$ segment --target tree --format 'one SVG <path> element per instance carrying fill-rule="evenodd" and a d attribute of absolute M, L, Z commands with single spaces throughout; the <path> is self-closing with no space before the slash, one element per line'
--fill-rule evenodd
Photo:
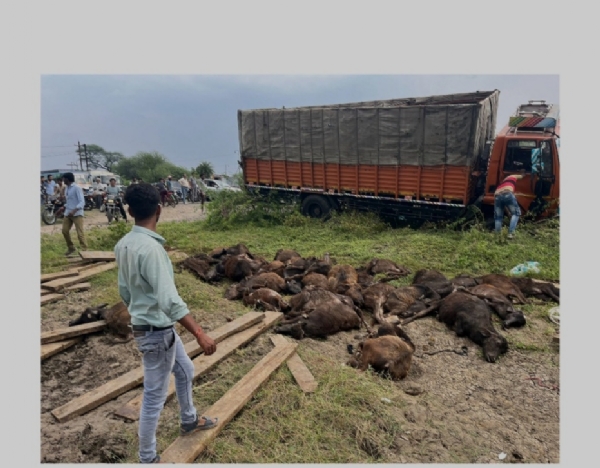
<path fill-rule="evenodd" d="M 86 145 L 87 154 L 89 165 L 91 169 L 101 168 L 112 172 L 114 168 L 124 157 L 120 152 L 109 152 L 100 146 L 93 144 Z"/>
<path fill-rule="evenodd" d="M 204 179 L 208 178 L 212 178 L 212 177 L 214 173 L 214 169 L 211 163 L 207 162 L 201 162 L 199 166 L 196 168 L 196 172 L 200 178 Z"/>
<path fill-rule="evenodd" d="M 186 169 L 175 165 L 167 160 L 165 156 L 157 152 L 138 152 L 135 156 L 121 159 L 117 166 L 115 166 L 115 171 L 124 178 L 130 180 L 134 177 L 151 183 L 157 181 L 161 178 L 165 178 L 171 174 L 176 180 L 182 177 L 183 173 L 187 173 Z"/>

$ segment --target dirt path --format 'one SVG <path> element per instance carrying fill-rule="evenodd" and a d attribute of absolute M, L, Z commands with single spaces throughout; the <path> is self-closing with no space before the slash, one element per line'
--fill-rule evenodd
<path fill-rule="evenodd" d="M 179 204 L 175 207 L 168 207 L 163 210 L 160 221 L 194 221 L 203 219 L 205 215 L 200 204 L 197 203 L 193 204 Z M 87 230 L 97 227 L 105 227 L 109 225 L 105 214 L 96 209 L 84 212 L 84 229 Z M 56 224 L 52 225 L 48 225 L 41 223 L 41 234 L 49 234 L 60 233 L 62 228 L 62 220 L 58 220 Z"/>

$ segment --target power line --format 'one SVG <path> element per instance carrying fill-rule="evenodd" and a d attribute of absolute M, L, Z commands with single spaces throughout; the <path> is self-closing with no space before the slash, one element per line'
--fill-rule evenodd
<path fill-rule="evenodd" d="M 43 145 L 42 148 L 50 148 L 54 147 L 58 148 L 73 147 L 77 145 Z"/>

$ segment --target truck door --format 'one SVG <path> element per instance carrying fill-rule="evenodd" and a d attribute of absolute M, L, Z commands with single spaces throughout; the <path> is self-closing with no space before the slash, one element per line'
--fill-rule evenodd
<path fill-rule="evenodd" d="M 510 175 L 520 174 L 524 177 L 517 181 L 515 193 L 517 199 L 522 208 L 526 210 L 535 197 L 534 192 L 534 185 L 532 171 L 532 154 L 535 154 L 535 150 L 539 150 L 537 141 L 532 139 L 526 139 L 520 140 L 512 139 L 507 141 L 506 153 L 504 160 L 504 165 L 501 172 L 501 180 Z"/>

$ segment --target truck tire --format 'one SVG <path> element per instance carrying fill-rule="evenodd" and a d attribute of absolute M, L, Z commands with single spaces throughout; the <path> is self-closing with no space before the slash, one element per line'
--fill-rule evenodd
<path fill-rule="evenodd" d="M 308 216 L 312 218 L 325 219 L 329 216 L 331 211 L 331 207 L 327 200 L 324 197 L 316 195 L 308 195 L 302 202 L 301 207 L 301 211 L 303 215 Z"/>

